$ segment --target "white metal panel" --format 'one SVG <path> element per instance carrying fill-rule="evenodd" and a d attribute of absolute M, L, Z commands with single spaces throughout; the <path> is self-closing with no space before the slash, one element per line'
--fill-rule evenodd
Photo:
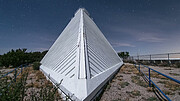
<path fill-rule="evenodd" d="M 92 95 L 96 94 L 98 89 L 102 87 L 104 84 L 105 80 L 106 80 L 113 74 L 117 71 L 117 70 L 123 63 L 109 43 L 93 21 L 88 15 L 89 15 L 85 9 L 79 9 L 76 13 L 75 15 L 52 46 L 41 62 L 42 64 L 40 68 L 45 74 L 50 75 L 53 79 L 54 81 L 58 82 L 62 79 L 64 80 L 63 81 L 61 85 L 62 90 L 67 94 L 71 94 L 72 98 L 76 98 L 72 100 L 89 100 L 93 97 Z"/>
<path fill-rule="evenodd" d="M 88 56 L 90 57 L 89 62 L 91 62 L 93 64 L 100 65 L 97 67 L 102 68 L 104 68 L 105 69 L 100 72 L 107 70 L 106 69 L 111 67 L 120 62 L 121 62 L 120 58 L 117 56 L 117 52 L 116 54 L 107 40 L 97 26 L 92 20 L 85 12 L 84 15 L 84 19 L 85 33 L 87 37 L 87 42 L 88 54 L 92 54 Z M 90 66 L 90 69 L 94 68 Z"/>
<path fill-rule="evenodd" d="M 79 32 L 79 28 L 80 18 L 79 20 L 80 14 L 77 14 L 76 17 L 72 18 L 70 22 L 58 38 L 49 50 L 48 52 L 42 60 L 41 63 L 45 66 L 49 68 L 56 68 L 61 62 L 68 54 L 71 50 L 77 43 L 78 36 Z"/>
<path fill-rule="evenodd" d="M 87 84 L 88 86 L 87 91 L 89 95 L 97 89 L 101 84 L 123 64 L 122 60 L 119 57 L 110 44 L 104 36 L 97 26 L 89 16 L 84 12 L 84 26 L 86 37 L 87 47 L 88 57 L 88 61 L 85 61 L 91 64 L 89 65 L 90 73 L 91 77 L 89 79 L 88 77 Z"/>

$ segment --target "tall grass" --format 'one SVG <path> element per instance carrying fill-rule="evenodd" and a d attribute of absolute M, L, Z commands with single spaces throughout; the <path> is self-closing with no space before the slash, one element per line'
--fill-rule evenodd
<path fill-rule="evenodd" d="M 30 94 L 27 94 L 27 90 L 31 89 L 27 86 L 27 80 L 29 73 L 28 73 L 29 71 L 25 69 L 22 74 L 17 77 L 16 81 L 15 83 L 14 77 L 10 78 L 7 77 L 0 79 L 0 101 L 22 101 L 26 100 L 31 101 L 57 101 L 61 100 L 61 97 L 59 93 L 58 92 L 58 86 L 61 84 L 57 84 L 56 86 L 51 85 L 49 81 L 40 87 L 39 86 L 38 90 L 33 86 L 36 84 L 32 83 L 32 85 Z"/>

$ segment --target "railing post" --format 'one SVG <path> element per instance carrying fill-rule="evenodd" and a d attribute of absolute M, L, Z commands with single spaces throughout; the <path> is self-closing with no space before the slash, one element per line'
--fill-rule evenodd
<path fill-rule="evenodd" d="M 168 52 L 168 65 L 170 66 L 169 54 Z"/>
<path fill-rule="evenodd" d="M 15 67 L 14 79 L 14 82 L 16 82 L 16 79 L 17 71 Z"/>
<path fill-rule="evenodd" d="M 148 69 L 149 71 L 149 87 L 151 87 L 151 81 L 150 72 L 150 68 Z"/>
<path fill-rule="evenodd" d="M 140 63 L 139 65 L 139 73 L 140 71 Z"/>
<path fill-rule="evenodd" d="M 150 65 L 151 63 L 151 54 L 150 56 Z"/>

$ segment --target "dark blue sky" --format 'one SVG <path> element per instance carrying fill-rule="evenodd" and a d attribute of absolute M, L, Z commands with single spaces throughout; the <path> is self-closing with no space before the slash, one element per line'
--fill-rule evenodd
<path fill-rule="evenodd" d="M 66 26 L 78 8 L 83 7 L 88 11 L 95 22 L 105 36 L 109 41 L 116 51 L 129 51 L 131 55 L 142 54 L 160 53 L 173 52 L 180 52 L 180 0 L 0 0 L 0 54 L 6 53 L 8 51 L 12 49 L 22 48 L 26 48 L 30 51 L 41 51 L 49 49 L 50 47 Z"/>

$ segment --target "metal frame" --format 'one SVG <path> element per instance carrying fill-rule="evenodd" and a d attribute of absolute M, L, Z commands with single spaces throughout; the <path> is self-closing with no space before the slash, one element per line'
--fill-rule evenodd
<path fill-rule="evenodd" d="M 180 81 L 173 78 L 164 74 L 149 67 L 141 64 L 139 64 L 137 69 L 138 69 L 140 73 L 142 73 L 145 77 L 146 81 L 147 79 L 149 83 L 149 87 L 151 87 L 151 85 L 153 85 L 159 90 L 162 95 L 163 93 L 163 95 L 168 101 L 172 101 L 171 100 L 158 86 L 151 80 L 151 73 L 150 75 L 151 71 L 150 73 L 151 70 L 169 79 L 179 84 L 180 84 Z M 140 70 L 141 65 L 146 68 L 148 68 L 149 76 L 149 77 L 143 72 Z M 134 64 L 135 67 L 138 65 Z"/>
<path fill-rule="evenodd" d="M 23 72 L 23 68 L 25 68 L 29 65 L 28 64 L 25 64 L 21 65 L 18 67 L 12 70 L 5 74 L 0 77 L 0 79 L 4 78 L 5 77 L 9 74 L 13 72 L 14 71 L 15 71 L 14 74 L 14 80 L 11 81 L 8 85 L 8 87 L 14 82 L 12 81 L 16 82 L 16 79 L 19 74 Z M 20 68 L 21 68 L 20 72 L 18 74 L 17 70 Z"/>
<path fill-rule="evenodd" d="M 163 54 L 154 54 L 144 55 L 130 56 L 129 59 L 138 60 L 169 60 L 167 61 L 174 60 L 180 60 L 180 57 L 176 57 L 174 58 L 170 56 L 175 55 L 180 55 L 180 53 L 165 53 Z M 160 57 L 160 56 L 164 56 L 165 57 Z"/>

